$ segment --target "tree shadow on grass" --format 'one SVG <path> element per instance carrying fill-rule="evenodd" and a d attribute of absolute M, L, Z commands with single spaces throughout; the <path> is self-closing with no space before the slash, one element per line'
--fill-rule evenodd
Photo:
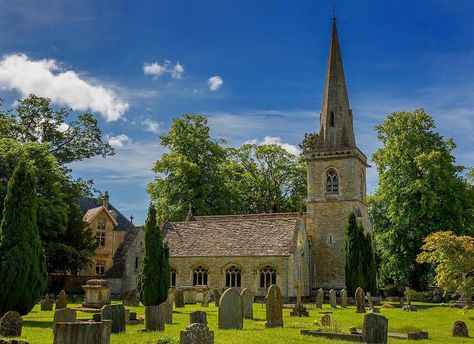
<path fill-rule="evenodd" d="M 38 321 L 24 320 L 23 322 L 23 326 L 27 327 L 36 328 L 51 328 L 52 330 L 53 324 L 51 321 Z"/>

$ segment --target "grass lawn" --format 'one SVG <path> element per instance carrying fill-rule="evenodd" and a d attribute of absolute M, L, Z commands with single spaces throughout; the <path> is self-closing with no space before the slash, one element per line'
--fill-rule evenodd
<path fill-rule="evenodd" d="M 255 320 L 244 320 L 244 330 L 219 330 L 217 324 L 217 309 L 212 303 L 209 308 L 203 308 L 198 305 L 188 305 L 183 309 L 175 309 L 173 316 L 173 325 L 166 325 L 165 332 L 139 333 L 144 325 L 127 326 L 126 334 L 112 335 L 111 344 L 156 343 L 159 338 L 168 337 L 179 339 L 179 334 L 189 323 L 189 313 L 196 310 L 204 310 L 207 314 L 209 326 L 215 333 L 215 342 L 230 344 L 253 343 L 263 344 L 294 343 L 345 343 L 340 341 L 328 340 L 300 335 L 300 329 L 314 329 L 318 327 L 312 322 L 320 318 L 319 310 L 310 308 L 310 318 L 297 318 L 289 316 L 290 309 L 284 309 L 284 328 L 270 329 L 265 329 L 265 308 L 260 304 L 254 304 L 254 314 Z M 466 322 L 472 336 L 474 332 L 474 310 L 463 315 L 459 309 L 444 307 L 439 305 L 415 303 L 420 311 L 410 313 L 404 312 L 399 308 L 381 309 L 381 314 L 389 318 L 389 331 L 399 331 L 404 328 L 417 328 L 428 332 L 430 339 L 423 341 L 413 341 L 389 339 L 391 343 L 474 343 L 474 340 L 455 338 L 450 335 L 453 323 L 457 320 L 462 320 Z M 52 311 L 41 311 L 38 304 L 31 313 L 24 317 L 23 335 L 21 339 L 28 341 L 32 344 L 52 344 Z M 331 316 L 332 326 L 347 334 L 349 327 L 361 328 L 364 315 L 355 313 L 355 307 L 349 307 L 345 309 L 336 309 Z M 144 307 L 130 307 L 131 311 L 136 311 L 139 316 L 144 316 Z M 78 318 L 91 319 L 91 314 L 78 312 Z M 324 305 L 324 311 L 331 311 L 329 305 Z M 79 303 L 68 307 L 80 307 Z"/>

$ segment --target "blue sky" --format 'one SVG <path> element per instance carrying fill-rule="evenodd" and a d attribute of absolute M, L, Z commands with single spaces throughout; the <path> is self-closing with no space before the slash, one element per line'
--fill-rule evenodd
<path fill-rule="evenodd" d="M 474 39 L 474 2 L 469 0 L 395 1 L 191 1 L 62 1 L 32 1 L 0 0 L 0 95 L 8 106 L 30 92 L 49 97 L 57 104 L 95 113 L 106 137 L 116 148 L 116 156 L 105 159 L 94 158 L 71 165 L 75 176 L 94 179 L 96 188 L 110 191 L 111 202 L 126 215 L 134 214 L 137 223 L 143 222 L 149 200 L 145 186 L 154 178 L 150 168 L 162 153 L 157 138 L 169 128 L 172 118 L 190 112 L 207 115 L 213 137 L 224 137 L 232 147 L 248 141 L 279 143 L 292 152 L 305 132 L 317 130 L 327 58 L 333 4 L 337 9 L 338 27 L 351 105 L 354 114 L 357 144 L 369 157 L 378 146 L 373 126 L 382 122 L 388 113 L 422 107 L 435 118 L 439 130 L 445 137 L 453 137 L 458 146 L 455 155 L 459 164 L 474 166 Z M 373 167 L 368 173 L 368 189 L 371 193 L 376 186 L 376 173 Z"/>

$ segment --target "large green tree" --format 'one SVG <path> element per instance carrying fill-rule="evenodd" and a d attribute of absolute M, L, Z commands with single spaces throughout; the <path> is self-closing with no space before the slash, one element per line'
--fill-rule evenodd
<path fill-rule="evenodd" d="M 350 294 L 354 294 L 356 289 L 359 287 L 365 288 L 366 284 L 364 276 L 364 263 L 362 257 L 362 253 L 364 246 L 364 237 L 357 223 L 356 217 L 354 212 L 350 212 L 345 230 L 344 252 L 345 260 L 345 266 L 346 286 Z"/>
<path fill-rule="evenodd" d="M 468 188 L 466 182 L 460 175 L 463 168 L 454 164 L 455 160 L 452 154 L 455 144 L 451 139 L 445 140 L 435 129 L 435 121 L 420 108 L 412 112 L 396 112 L 389 115 L 384 122 L 376 127 L 377 135 L 382 145 L 374 154 L 372 158 L 376 165 L 379 176 L 379 183 L 374 196 L 370 200 L 370 212 L 372 217 L 376 244 L 381 260 L 381 269 L 382 277 L 392 277 L 397 283 L 408 284 L 415 289 L 422 289 L 427 286 L 430 267 L 426 264 L 421 264 L 416 261 L 416 257 L 420 252 L 423 238 L 429 234 L 438 230 L 455 229 L 460 233 L 473 231 L 473 209 L 472 188 Z"/>
<path fill-rule="evenodd" d="M 38 204 L 35 177 L 32 165 L 25 159 L 20 159 L 8 184 L 8 190 L 4 204 L 3 217 L 0 227 L 0 316 L 8 311 L 13 310 L 25 315 L 33 308 L 45 289 L 47 277 L 46 272 L 45 259 L 37 225 L 37 208 Z"/>

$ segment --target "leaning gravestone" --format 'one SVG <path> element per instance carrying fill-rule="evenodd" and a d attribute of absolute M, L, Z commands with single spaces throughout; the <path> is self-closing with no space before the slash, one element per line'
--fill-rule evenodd
<path fill-rule="evenodd" d="M 269 328 L 276 327 L 283 327 L 283 323 L 282 306 L 283 306 L 282 297 L 280 289 L 277 285 L 271 285 L 266 296 L 266 318 L 265 327 Z"/>
<path fill-rule="evenodd" d="M 344 288 L 341 292 L 341 306 L 342 308 L 346 308 L 347 306 L 347 290 L 345 289 Z"/>
<path fill-rule="evenodd" d="M 215 307 L 219 307 L 219 302 L 221 295 L 221 294 L 218 289 L 214 289 L 213 291 Z"/>
<path fill-rule="evenodd" d="M 116 333 L 125 332 L 125 309 L 123 305 L 104 305 L 101 310 L 101 320 L 112 320 L 112 325 L 111 332 Z"/>
<path fill-rule="evenodd" d="M 219 301 L 218 320 L 219 318 L 219 329 L 243 329 L 243 308 L 242 299 L 239 293 L 236 288 L 228 288 L 222 295 Z"/>
<path fill-rule="evenodd" d="M 67 303 L 68 305 L 66 291 L 62 290 L 61 291 L 56 302 L 55 310 L 67 308 Z"/>
<path fill-rule="evenodd" d="M 253 311 L 254 295 L 253 293 L 250 289 L 246 288 L 241 292 L 241 294 L 243 305 L 243 315 L 245 319 L 253 319 Z"/>
<path fill-rule="evenodd" d="M 164 323 L 164 318 L 160 313 L 160 307 L 159 305 L 157 306 L 145 306 L 145 329 L 148 331 L 164 331 L 165 324 Z"/>
<path fill-rule="evenodd" d="M 53 344 L 110 344 L 112 322 L 107 320 L 100 322 L 85 322 L 57 323 L 54 334 Z"/>
<path fill-rule="evenodd" d="M 208 326 L 203 324 L 198 323 L 194 323 L 188 326 L 187 326 L 185 331 L 181 331 L 180 336 L 180 344 L 214 344 L 214 332 L 209 330 Z"/>
<path fill-rule="evenodd" d="M 386 344 L 388 340 L 388 319 L 381 315 L 371 313 L 365 315 L 363 327 L 362 332 L 362 336 L 367 344 Z"/>
<path fill-rule="evenodd" d="M 174 298 L 175 303 L 175 307 L 178 308 L 183 308 L 185 307 L 184 292 L 181 290 L 176 290 L 174 294 L 175 300 Z"/>
<path fill-rule="evenodd" d="M 336 291 L 333 289 L 331 289 L 329 293 L 329 297 L 331 308 L 337 308 L 337 304 Z"/>
<path fill-rule="evenodd" d="M 175 294 L 169 294 L 166 302 L 167 309 L 166 307 L 167 315 L 165 320 L 165 324 L 172 324 L 173 313 L 174 295 Z"/>
<path fill-rule="evenodd" d="M 50 295 L 46 295 L 45 299 L 42 301 L 41 302 L 41 310 L 44 311 L 52 311 L 53 309 L 53 302 L 49 296 Z"/>
<path fill-rule="evenodd" d="M 453 326 L 452 331 L 452 335 L 456 337 L 469 337 L 468 330 L 466 323 L 462 321 L 456 321 Z"/>
<path fill-rule="evenodd" d="M 364 313 L 366 312 L 365 305 L 365 297 L 364 290 L 360 287 L 359 286 L 356 290 L 355 294 L 356 304 L 356 313 Z"/>
<path fill-rule="evenodd" d="M 22 332 L 22 319 L 19 313 L 14 311 L 8 311 L 0 320 L 0 336 L 7 337 L 20 337 Z"/>
<path fill-rule="evenodd" d="M 190 324 L 197 323 L 205 325 L 207 325 L 207 316 L 205 312 L 200 311 L 196 311 L 191 313 L 190 314 Z"/>
<path fill-rule="evenodd" d="M 316 299 L 316 307 L 320 309 L 322 308 L 324 297 L 324 292 L 322 288 L 320 288 L 319 290 L 318 288 Z"/>
<path fill-rule="evenodd" d="M 139 305 L 139 295 L 137 289 L 129 289 L 131 290 L 126 290 L 123 294 L 123 305 L 129 307 L 138 307 Z"/>

